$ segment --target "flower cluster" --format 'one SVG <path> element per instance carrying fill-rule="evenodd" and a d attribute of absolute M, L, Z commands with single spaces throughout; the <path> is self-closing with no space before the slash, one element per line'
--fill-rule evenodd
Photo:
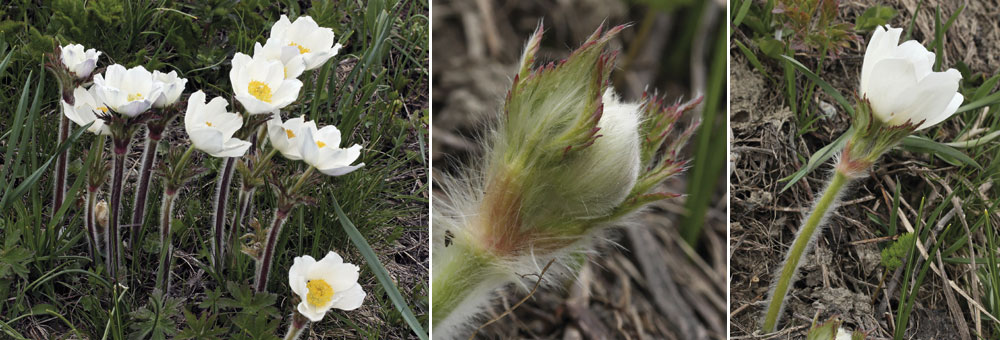
<path fill-rule="evenodd" d="M 281 195 L 293 197 L 315 170 L 330 177 L 344 175 L 363 167 L 364 163 L 353 164 L 362 155 L 360 144 L 341 149 L 342 133 L 334 126 L 322 126 L 300 117 L 283 121 L 280 113 L 298 100 L 303 84 L 299 77 L 327 63 L 340 49 L 330 28 L 321 27 L 310 17 L 302 16 L 292 23 L 284 14 L 271 28 L 270 36 L 264 44 L 256 43 L 252 56 L 236 52 L 231 61 L 230 79 L 233 97 L 238 101 L 242 110 L 229 111 L 229 102 L 221 96 L 211 98 L 200 89 L 187 96 L 186 107 L 180 103 L 188 81 L 176 72 L 148 71 L 144 66 L 126 67 L 117 63 L 98 70 L 98 59 L 102 53 L 79 45 L 62 46 L 49 56 L 48 68 L 60 79 L 64 126 L 69 121 L 84 126 L 89 124 L 88 131 L 98 135 L 98 155 L 102 155 L 105 135 L 115 142 L 110 204 L 98 204 L 97 192 L 102 185 L 104 164 L 97 164 L 88 172 L 87 227 L 94 264 L 103 253 L 108 273 L 114 281 L 122 279 L 121 253 L 124 249 L 119 224 L 125 160 L 133 133 L 144 124 L 147 128 L 147 141 L 136 198 L 132 250 L 136 249 L 138 231 L 143 225 L 149 174 L 154 167 L 157 143 L 174 114 L 183 112 L 183 126 L 191 145 L 183 153 L 172 152 L 159 171 L 164 181 L 160 223 L 160 264 L 157 275 L 157 288 L 169 291 L 172 246 L 170 240 L 174 203 L 181 187 L 198 171 L 187 169 L 195 149 L 222 160 L 214 206 L 213 262 L 220 273 L 224 263 L 226 207 L 236 161 L 250 153 L 280 153 L 290 160 L 300 160 L 308 166 L 292 189 L 275 182 Z M 297 315 L 316 322 L 331 308 L 351 310 L 360 306 L 366 294 L 357 282 L 359 267 L 344 262 L 336 253 L 331 252 L 319 262 L 309 256 L 297 257 L 289 272 L 289 284 L 302 301 L 297 308 Z M 279 205 L 267 239 L 268 251 L 254 258 L 258 261 L 256 288 L 265 291 L 274 249 L 285 217 L 294 204 Z M 259 170 L 246 173 L 245 182 L 256 182 L 270 157 L 256 157 L 253 165 Z M 233 235 L 241 229 L 243 220 L 238 213 L 230 228 Z M 241 213 L 252 201 L 253 191 L 241 197 Z M 301 332 L 305 322 L 293 322 L 289 333 Z M 64 192 L 59 182 L 66 183 L 64 178 L 56 183 L 56 193 Z M 265 132 L 269 138 L 251 139 L 256 135 L 263 137 Z"/>

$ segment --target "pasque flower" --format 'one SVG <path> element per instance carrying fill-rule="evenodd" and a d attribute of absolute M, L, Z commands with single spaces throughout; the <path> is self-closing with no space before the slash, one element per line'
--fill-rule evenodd
<path fill-rule="evenodd" d="M 861 71 L 860 90 L 861 95 L 870 102 L 873 113 L 880 120 L 890 125 L 900 125 L 908 122 L 919 124 L 917 131 L 937 124 L 955 113 L 963 101 L 963 97 L 957 90 L 962 77 L 960 72 L 952 68 L 940 73 L 932 70 L 935 60 L 935 54 L 929 51 L 917 41 L 911 40 L 898 44 L 903 28 L 881 27 L 876 28 L 867 46 Z"/>
<path fill-rule="evenodd" d="M 313 322 L 321 321 L 326 312 L 333 308 L 344 310 L 354 310 L 361 306 L 366 294 L 357 282 L 359 275 L 359 266 L 343 262 L 343 260 L 337 253 L 330 251 L 324 258 L 319 261 L 308 255 L 296 257 L 292 266 L 289 271 L 289 284 L 292 291 L 300 297 L 301 301 L 297 306 L 297 311 Z"/>
<path fill-rule="evenodd" d="M 186 130 L 193 145 L 197 148 L 215 157 L 239 157 L 244 155 L 252 143 L 232 137 L 242 127 L 243 121 L 239 114 L 227 112 L 226 108 L 228 104 L 224 98 L 216 97 L 206 103 L 206 95 L 200 90 L 190 95 L 184 119 Z"/>
<path fill-rule="evenodd" d="M 161 108 L 172 105 L 179 99 L 186 86 L 187 79 L 178 77 L 176 70 L 168 73 L 163 73 L 159 71 L 153 71 L 152 75 L 155 82 L 159 83 L 161 88 L 160 94 L 154 101 L 152 106 L 156 108 Z"/>
<path fill-rule="evenodd" d="M 148 110 L 161 93 L 161 82 L 154 81 L 153 74 L 140 65 L 127 70 L 123 65 L 115 64 L 108 67 L 104 75 L 99 74 L 94 77 L 94 85 L 97 89 L 96 94 L 97 99 L 116 113 L 131 117 L 136 116 Z"/>
<path fill-rule="evenodd" d="M 253 58 L 262 58 L 269 61 L 281 61 L 284 67 L 284 75 L 286 79 L 291 78 L 296 78 L 302 74 L 305 70 L 305 66 L 304 55 L 300 53 L 298 48 L 290 45 L 284 44 L 273 38 L 267 40 L 263 46 L 259 42 L 255 43 Z"/>
<path fill-rule="evenodd" d="M 94 97 L 95 87 L 88 90 L 81 86 L 74 89 L 75 104 L 71 105 L 64 100 L 61 101 L 64 115 L 75 123 L 82 126 L 94 122 L 87 130 L 93 133 L 101 135 L 111 135 L 111 131 L 109 127 L 102 118 L 98 120 L 97 113 L 105 113 L 108 111 L 107 107 L 98 103 Z"/>
<path fill-rule="evenodd" d="M 877 28 L 868 43 L 862 67 L 859 92 L 861 97 L 853 111 L 851 131 L 836 162 L 833 175 L 814 206 L 806 217 L 776 274 L 762 324 L 763 332 L 772 332 L 776 330 L 783 314 L 784 302 L 795 279 L 802 259 L 810 250 L 816 238 L 821 234 L 829 215 L 839 207 L 841 194 L 852 180 L 863 177 L 881 156 L 914 132 L 938 124 L 955 113 L 965 98 L 957 92 L 962 75 L 957 70 L 949 69 L 944 72 L 932 71 L 936 56 L 916 41 L 911 40 L 898 44 L 902 29 L 886 26 Z"/>
<path fill-rule="evenodd" d="M 85 50 L 83 46 L 79 44 L 71 44 L 66 46 L 61 46 L 61 52 L 60 59 L 64 66 L 75 76 L 80 79 L 85 79 L 89 77 L 91 72 L 95 69 L 99 56 L 103 53 L 92 48 Z"/>
<path fill-rule="evenodd" d="M 318 130 L 313 122 L 309 122 L 300 129 L 301 137 L 300 151 L 303 161 L 312 166 L 322 173 L 331 176 L 339 176 L 344 175 L 364 166 L 363 162 L 356 165 L 351 165 L 360 155 L 361 146 L 357 144 L 347 148 L 340 148 L 341 136 L 340 131 L 334 126 L 326 126 Z"/>
<path fill-rule="evenodd" d="M 294 78 L 285 79 L 285 65 L 279 60 L 268 60 L 263 57 L 252 58 L 246 54 L 236 53 L 232 60 L 232 68 L 230 72 L 230 79 L 236 98 L 250 114 L 260 114 L 273 112 L 283 108 L 296 100 L 303 83 Z"/>
<path fill-rule="evenodd" d="M 283 122 L 278 112 L 275 112 L 272 119 L 267 122 L 267 126 L 268 136 L 272 146 L 277 150 L 286 158 L 293 160 L 302 160 L 301 149 L 302 139 L 301 135 L 303 130 L 308 126 L 315 130 L 315 123 L 311 121 L 306 122 L 304 117 L 296 117 Z"/>
<path fill-rule="evenodd" d="M 337 54 L 342 45 L 334 43 L 334 34 L 331 28 L 320 27 L 310 16 L 301 16 L 291 23 L 287 16 L 282 15 L 278 21 L 272 26 L 268 44 L 274 43 L 280 46 L 293 47 L 301 54 L 305 63 L 305 70 L 313 70 L 323 65 L 328 59 Z"/>

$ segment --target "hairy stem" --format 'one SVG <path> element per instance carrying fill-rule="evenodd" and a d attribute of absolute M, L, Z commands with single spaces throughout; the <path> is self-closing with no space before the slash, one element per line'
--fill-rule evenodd
<path fill-rule="evenodd" d="M 172 259 L 172 236 L 171 229 L 173 212 L 173 204 L 177 196 L 176 192 L 165 191 L 161 207 L 160 242 L 161 242 L 160 255 L 160 260 L 156 279 L 157 287 L 166 294 L 169 290 L 170 282 L 170 266 Z"/>
<path fill-rule="evenodd" d="M 116 280 L 119 278 L 119 265 L 121 261 L 122 243 L 119 227 L 119 219 L 120 215 L 122 190 L 124 170 L 125 154 L 124 150 L 120 150 L 116 147 L 114 157 L 110 204 L 109 226 L 105 236 L 107 247 L 108 247 L 106 264 L 111 277 Z"/>
<path fill-rule="evenodd" d="M 213 262 L 218 272 L 221 273 L 224 266 L 224 261 L 225 233 L 224 229 L 229 190 L 234 168 L 235 158 L 230 157 L 225 159 L 223 167 L 220 171 L 217 183 L 215 199 L 213 206 L 213 228 L 214 232 L 213 243 L 213 249 L 214 253 Z"/>
<path fill-rule="evenodd" d="M 54 190 L 52 208 L 52 217 L 59 210 L 65 198 L 65 192 L 67 173 L 69 147 L 66 150 L 59 154 L 55 171 Z M 69 132 L 69 119 L 63 114 L 61 114 L 58 136 L 58 146 L 67 140 Z M 64 106 L 59 105 L 61 109 Z"/>
<path fill-rule="evenodd" d="M 308 326 L 309 320 L 302 316 L 298 311 L 293 312 L 292 321 L 289 326 L 289 330 L 283 339 L 286 340 L 297 340 L 306 328 Z"/>
<path fill-rule="evenodd" d="M 432 295 L 433 327 L 448 318 L 453 311 L 474 293 L 483 294 L 481 285 L 490 281 L 503 283 L 502 280 L 490 280 L 489 269 L 494 261 L 490 255 L 471 249 L 467 246 L 456 243 L 451 246 L 455 248 L 441 257 L 445 257 L 443 263 L 435 265 L 440 267 L 434 271 L 432 279 Z M 486 289 L 488 294 L 491 289 Z"/>
<path fill-rule="evenodd" d="M 280 209 L 275 210 L 275 215 L 268 233 L 263 254 L 258 261 L 257 265 L 255 287 L 256 292 L 262 292 L 266 291 L 270 269 L 273 261 L 274 251 L 284 223 L 287 218 L 289 211 Z"/>
<path fill-rule="evenodd" d="M 97 188 L 91 188 L 88 186 L 85 205 L 85 223 L 87 231 L 88 244 L 88 248 L 92 261 L 94 267 L 96 268 L 100 260 L 100 256 L 98 248 L 99 241 L 97 232 L 95 216 L 96 199 L 97 193 Z"/>
<path fill-rule="evenodd" d="M 815 236 L 819 235 L 828 214 L 835 210 L 841 192 L 849 181 L 849 176 L 838 169 L 834 174 L 827 187 L 800 230 L 787 253 L 785 262 L 782 267 L 778 279 L 771 294 L 763 325 L 763 331 L 768 333 L 775 332 L 788 290 L 797 271 L 802 258 L 810 247 Z"/>
<path fill-rule="evenodd" d="M 147 131 L 140 172 L 135 197 L 135 203 L 131 221 L 132 225 L 132 232 L 131 238 L 133 246 L 137 244 L 140 230 L 145 219 L 146 205 L 151 177 L 156 160 L 156 151 L 157 145 L 162 135 L 155 135 Z"/>
<path fill-rule="evenodd" d="M 231 265 L 236 266 L 237 256 L 239 250 L 237 247 L 239 238 L 239 234 L 244 224 L 244 221 L 249 212 L 250 203 L 255 192 L 255 188 L 251 187 L 241 186 L 241 188 L 238 200 L 238 205 L 232 221 L 230 232 L 228 238 L 228 243 L 230 247 L 231 255 L 230 254 Z"/>

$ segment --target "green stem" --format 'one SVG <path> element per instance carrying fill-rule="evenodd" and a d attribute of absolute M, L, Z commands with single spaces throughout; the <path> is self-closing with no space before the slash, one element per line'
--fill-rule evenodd
<path fill-rule="evenodd" d="M 767 333 L 775 332 L 776 328 L 786 295 L 793 278 L 799 267 L 800 260 L 807 251 L 812 240 L 819 230 L 827 215 L 835 208 L 837 199 L 845 186 L 849 181 L 849 177 L 841 171 L 837 170 L 832 179 L 796 237 L 788 253 L 780 275 L 771 296 L 763 326 L 763 331 Z"/>
<path fill-rule="evenodd" d="M 255 166 L 251 174 L 250 179 L 254 179 L 259 178 L 260 174 L 265 167 L 261 165 L 263 165 L 273 157 L 279 151 L 275 148 L 272 148 L 269 153 L 264 156 Z"/>
<path fill-rule="evenodd" d="M 440 268 L 434 272 L 432 279 L 432 320 L 434 326 L 447 319 L 454 310 L 484 283 L 491 281 L 489 271 L 494 260 L 490 255 L 475 250 L 457 243 L 452 245 L 455 249 L 446 253 Z M 503 280 L 491 280 L 495 282 L 507 282 Z"/>
<path fill-rule="evenodd" d="M 172 238 L 171 228 L 172 220 L 173 203 L 177 196 L 177 192 L 171 193 L 168 192 L 164 194 L 161 210 L 161 216 L 160 239 L 161 244 L 160 253 L 160 261 L 156 278 L 156 287 L 161 289 L 164 294 L 168 294 L 170 278 L 170 265 L 172 258 L 172 246 L 171 242 Z"/>
<path fill-rule="evenodd" d="M 304 183 L 307 178 L 310 177 L 315 170 L 315 167 L 310 165 L 308 169 L 302 174 L 298 180 L 293 186 L 289 192 L 289 193 L 293 193 L 297 192 Z"/>

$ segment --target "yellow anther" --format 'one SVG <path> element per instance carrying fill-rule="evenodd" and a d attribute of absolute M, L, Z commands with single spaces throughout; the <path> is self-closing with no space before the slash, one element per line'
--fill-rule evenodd
<path fill-rule="evenodd" d="M 332 300 L 334 293 L 334 291 L 330 285 L 320 278 L 316 280 L 311 280 L 307 282 L 307 287 L 308 291 L 306 299 L 308 303 L 314 306 L 320 307 L 324 306 Z"/>
<path fill-rule="evenodd" d="M 143 99 L 143 95 L 140 93 L 139 93 L 128 94 L 127 99 L 129 101 L 134 101 Z"/>
<path fill-rule="evenodd" d="M 302 54 L 307 53 L 311 51 L 311 50 L 300 45 L 294 42 L 293 42 L 289 44 L 289 46 L 293 46 L 298 48 L 301 55 Z"/>
<path fill-rule="evenodd" d="M 296 136 L 295 133 L 290 129 L 286 129 L 285 131 L 288 139 L 296 138 L 294 137 Z"/>
<path fill-rule="evenodd" d="M 321 141 L 317 141 L 316 143 L 319 148 L 322 148 L 326 146 L 326 143 L 325 143 Z"/>
<path fill-rule="evenodd" d="M 272 99 L 272 91 L 269 86 L 265 83 L 255 80 L 249 82 L 248 91 L 251 95 L 260 100 L 267 103 L 271 103 Z"/>

